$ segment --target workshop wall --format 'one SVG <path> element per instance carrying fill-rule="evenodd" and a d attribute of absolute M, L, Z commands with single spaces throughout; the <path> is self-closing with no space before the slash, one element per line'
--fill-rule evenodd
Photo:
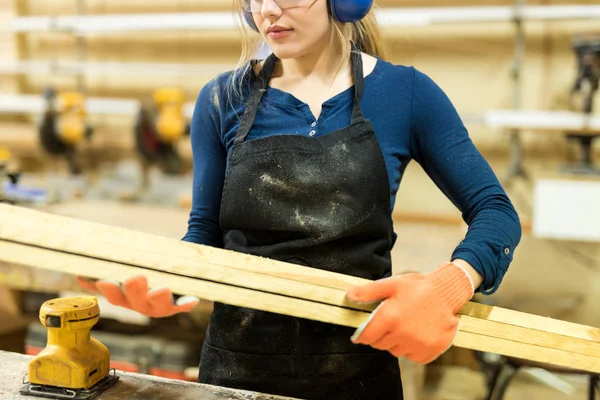
<path fill-rule="evenodd" d="M 11 31 L 0 29 L 0 60 L 13 60 L 17 58 L 15 40 L 14 36 Z M 0 0 L 0 26 L 7 26 L 14 17 L 14 12 L 11 0 Z M 0 74 L 0 92 L 11 92 L 17 90 L 14 84 L 15 80 L 14 77 L 10 75 Z"/>
<path fill-rule="evenodd" d="M 482 113 L 491 109 L 511 108 L 513 103 L 513 88 L 511 77 L 515 27 L 509 23 L 486 23 L 389 29 L 384 32 L 390 62 L 415 66 L 432 77 L 448 94 L 460 112 L 466 115 Z M 88 76 L 84 80 L 89 95 L 146 99 L 153 89 L 160 86 L 174 85 L 183 89 L 188 101 L 194 101 L 201 87 L 216 74 L 234 66 L 238 58 L 240 47 L 237 32 L 188 32 L 133 33 L 104 35 L 85 39 L 86 59 L 92 61 L 207 63 L 207 68 L 191 77 L 181 76 Z M 547 23 L 527 23 L 527 55 L 523 71 L 523 108 L 564 110 L 568 108 L 567 99 L 575 74 L 575 58 L 570 48 L 571 33 L 591 31 L 597 21 L 585 22 L 579 21 L 574 23 L 555 22 Z M 41 34 L 7 35 L 1 46 L 10 48 L 12 43 L 13 51 L 1 52 L 6 57 L 45 60 L 77 60 L 77 40 L 69 34 Z M 122 14 L 126 13 L 224 11 L 231 10 L 230 2 L 224 0 L 152 2 L 105 0 L 87 0 L 83 3 L 87 14 Z M 77 13 L 73 0 L 35 0 L 14 2 L 1 0 L 0 14 L 10 17 L 14 4 L 19 4 L 19 12 L 29 15 L 67 15 Z M 12 85 L 2 81 L 2 91 L 24 90 L 29 93 L 40 93 L 49 82 L 61 89 L 74 89 L 77 81 L 74 76 L 36 75 L 25 77 L 11 77 L 20 84 Z M 495 155 L 507 153 L 508 136 L 474 124 L 469 126 L 472 137 L 482 151 Z M 545 135 L 538 132 L 523 135 L 527 152 L 546 156 L 551 152 L 561 156 L 566 146 L 562 135 Z M 448 6 L 448 2 L 441 0 L 416 1 L 380 0 L 378 6 L 434 7 Z M 121 135 L 122 128 L 130 122 L 103 118 L 102 124 L 107 134 Z M 452 2 L 452 6 L 483 5 L 509 5 L 512 1 L 500 0 L 475 1 L 461 0 Z M 593 4 L 594 1 L 567 0 L 563 1 L 529 1 L 528 4 Z"/>

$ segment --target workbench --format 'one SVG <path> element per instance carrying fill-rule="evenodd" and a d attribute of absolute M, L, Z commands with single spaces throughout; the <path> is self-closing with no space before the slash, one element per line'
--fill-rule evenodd
<path fill-rule="evenodd" d="M 205 400 L 292 400 L 291 398 L 245 391 L 181 381 L 172 380 L 146 375 L 116 371 L 120 378 L 116 385 L 109 389 L 97 398 L 97 400 L 165 400 L 169 399 L 188 400 L 200 399 Z M 37 397 L 24 396 L 19 394 L 19 390 L 23 385 L 23 378 L 27 373 L 27 363 L 32 357 L 25 355 L 0 351 L 0 400 L 27 400 L 33 399 Z"/>

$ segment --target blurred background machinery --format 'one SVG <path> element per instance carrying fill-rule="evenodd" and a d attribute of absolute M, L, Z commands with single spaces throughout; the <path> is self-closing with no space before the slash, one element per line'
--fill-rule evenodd
<path fill-rule="evenodd" d="M 65 158 L 69 172 L 74 175 L 81 175 L 83 168 L 79 159 L 78 148 L 83 140 L 90 140 L 93 132 L 92 128 L 86 123 L 85 97 L 79 92 L 68 92 L 56 94 L 52 87 L 48 87 L 44 92 L 45 108 L 39 128 L 39 139 L 42 146 L 49 154 Z"/>
<path fill-rule="evenodd" d="M 577 60 L 577 71 L 576 78 L 571 95 L 571 106 L 573 111 L 584 113 L 587 116 L 592 116 L 595 109 L 595 105 L 600 79 L 600 33 L 592 33 L 594 34 L 578 35 L 573 42 L 573 47 Z M 579 153 L 576 164 L 565 169 L 569 172 L 587 174 L 600 174 L 600 169 L 594 166 L 593 157 L 593 143 L 600 135 L 590 134 L 580 135 L 576 134 L 568 135 L 569 139 L 578 141 L 579 145 Z"/>
<path fill-rule="evenodd" d="M 147 190 L 149 186 L 149 167 L 155 166 L 166 175 L 180 175 L 184 169 L 184 161 L 179 150 L 179 142 L 190 134 L 190 125 L 186 120 L 183 110 L 184 104 L 184 95 L 181 90 L 174 88 L 156 89 L 153 94 L 152 102 L 140 108 L 134 131 L 136 148 L 141 158 L 143 175 L 142 182 L 142 190 Z"/>

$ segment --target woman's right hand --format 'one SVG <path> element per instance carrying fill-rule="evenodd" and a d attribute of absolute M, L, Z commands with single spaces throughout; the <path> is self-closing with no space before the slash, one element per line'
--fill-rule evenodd
<path fill-rule="evenodd" d="M 173 293 L 168 288 L 158 288 L 149 290 L 148 282 L 146 277 L 142 275 L 138 275 L 128 279 L 121 285 L 120 283 L 111 281 L 92 281 L 82 277 L 77 278 L 79 285 L 83 288 L 90 291 L 103 294 L 110 303 L 119 306 L 134 310 L 144 315 L 155 318 L 162 318 L 171 316 L 180 313 L 189 312 L 199 303 L 199 298 L 192 296 L 186 296 L 180 297 L 175 303 Z"/>

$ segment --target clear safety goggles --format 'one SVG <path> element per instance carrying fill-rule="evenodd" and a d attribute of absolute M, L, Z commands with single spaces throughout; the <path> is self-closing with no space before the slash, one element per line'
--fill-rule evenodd
<path fill-rule="evenodd" d="M 272 0 L 277 4 L 280 9 L 285 9 L 304 6 L 309 4 L 312 0 Z M 265 0 L 243 0 L 242 5 L 243 9 L 248 12 L 261 12 Z"/>

